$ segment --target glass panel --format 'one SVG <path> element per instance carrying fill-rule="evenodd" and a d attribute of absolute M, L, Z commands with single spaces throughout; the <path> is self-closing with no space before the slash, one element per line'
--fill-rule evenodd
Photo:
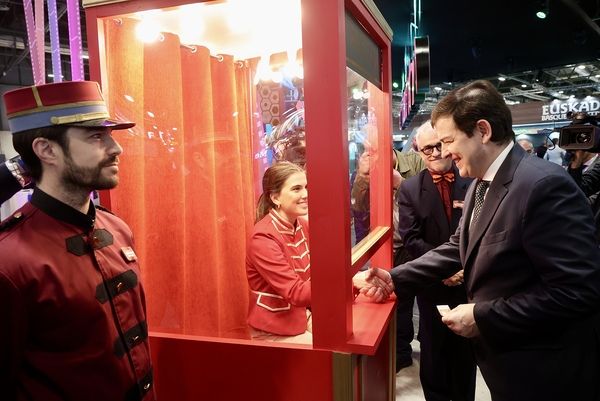
<path fill-rule="evenodd" d="M 347 82 L 348 110 L 348 134 L 351 195 L 352 235 L 352 245 L 358 243 L 370 232 L 372 219 L 374 222 L 378 211 L 373 206 L 377 189 L 370 177 L 378 168 L 382 168 L 378 162 L 380 152 L 388 150 L 381 149 L 380 142 L 386 116 L 384 108 L 385 104 L 385 96 L 383 92 L 369 81 L 348 67 L 346 70 Z"/>
<path fill-rule="evenodd" d="M 298 159 L 303 149 L 304 133 L 303 128 L 301 22 L 299 0 L 210 1 L 209 2 L 108 17 L 101 21 L 105 51 L 102 62 L 104 91 L 112 112 L 121 118 L 137 122 L 136 127 L 115 134 L 124 149 L 121 160 L 120 185 L 110 193 L 112 210 L 129 223 L 136 237 L 136 249 L 142 264 L 151 330 L 196 335 L 247 338 L 248 287 L 245 269 L 246 241 L 253 229 L 256 200 L 261 192 L 262 175 L 273 159 L 287 157 Z"/>

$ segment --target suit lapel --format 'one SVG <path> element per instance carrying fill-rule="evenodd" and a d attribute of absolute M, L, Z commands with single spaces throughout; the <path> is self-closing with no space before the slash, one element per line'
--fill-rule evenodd
<path fill-rule="evenodd" d="M 469 227 L 470 219 L 474 205 L 474 195 L 476 183 L 476 180 L 473 180 L 470 185 L 465 196 L 465 201 L 463 207 L 463 212 L 460 233 L 459 246 L 460 256 L 463 263 L 463 267 L 466 266 L 466 256 L 468 243 L 469 233 Z"/>
<path fill-rule="evenodd" d="M 467 239 L 468 243 L 465 254 L 464 265 L 466 267 L 470 257 L 484 235 L 500 204 L 508 192 L 508 186 L 513 179 L 514 173 L 525 153 L 520 146 L 513 146 L 513 147 L 500 167 L 490 186 L 477 223 L 471 227 L 472 233 L 467 232 Z M 465 223 L 467 227 L 471 217 L 474 192 L 474 186 L 472 186 L 470 193 L 470 201 L 468 219 Z"/>
<path fill-rule="evenodd" d="M 453 164 L 453 171 L 455 175 L 455 181 L 452 186 L 451 197 L 452 207 L 450 230 L 450 235 L 454 234 L 454 232 L 458 226 L 462 215 L 465 210 L 464 207 L 465 194 L 471 181 L 471 178 L 464 178 L 460 176 L 457 168 Z M 458 200 L 463 200 L 463 208 L 461 209 L 455 207 L 454 202 Z"/>

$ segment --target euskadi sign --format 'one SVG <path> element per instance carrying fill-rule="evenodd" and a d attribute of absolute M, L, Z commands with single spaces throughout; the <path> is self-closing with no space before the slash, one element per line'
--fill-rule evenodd
<path fill-rule="evenodd" d="M 541 121 L 568 120 L 567 113 L 570 112 L 576 113 L 577 112 L 584 112 L 590 115 L 597 115 L 600 111 L 600 99 L 595 97 L 589 96 L 583 99 L 570 99 L 563 101 L 555 100 L 548 104 L 541 105 Z"/>

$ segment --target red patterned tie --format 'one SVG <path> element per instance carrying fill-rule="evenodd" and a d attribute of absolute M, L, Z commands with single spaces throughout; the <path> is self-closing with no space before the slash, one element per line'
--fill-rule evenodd
<path fill-rule="evenodd" d="M 431 175 L 434 183 L 436 184 L 443 180 L 444 180 L 451 183 L 455 181 L 455 176 L 453 172 L 450 171 L 443 174 L 439 174 L 431 172 Z"/>

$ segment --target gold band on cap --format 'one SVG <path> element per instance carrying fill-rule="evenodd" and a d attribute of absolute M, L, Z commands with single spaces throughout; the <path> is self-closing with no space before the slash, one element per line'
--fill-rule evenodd
<path fill-rule="evenodd" d="M 38 107 L 42 107 L 43 105 L 42 101 L 39 94 L 37 87 L 33 86 L 31 87 L 34 98 Z"/>
<path fill-rule="evenodd" d="M 55 125 L 69 124 L 99 119 L 105 119 L 109 118 L 109 114 L 104 112 L 93 112 L 89 113 L 83 113 L 58 117 L 56 116 L 50 118 L 51 123 Z"/>

